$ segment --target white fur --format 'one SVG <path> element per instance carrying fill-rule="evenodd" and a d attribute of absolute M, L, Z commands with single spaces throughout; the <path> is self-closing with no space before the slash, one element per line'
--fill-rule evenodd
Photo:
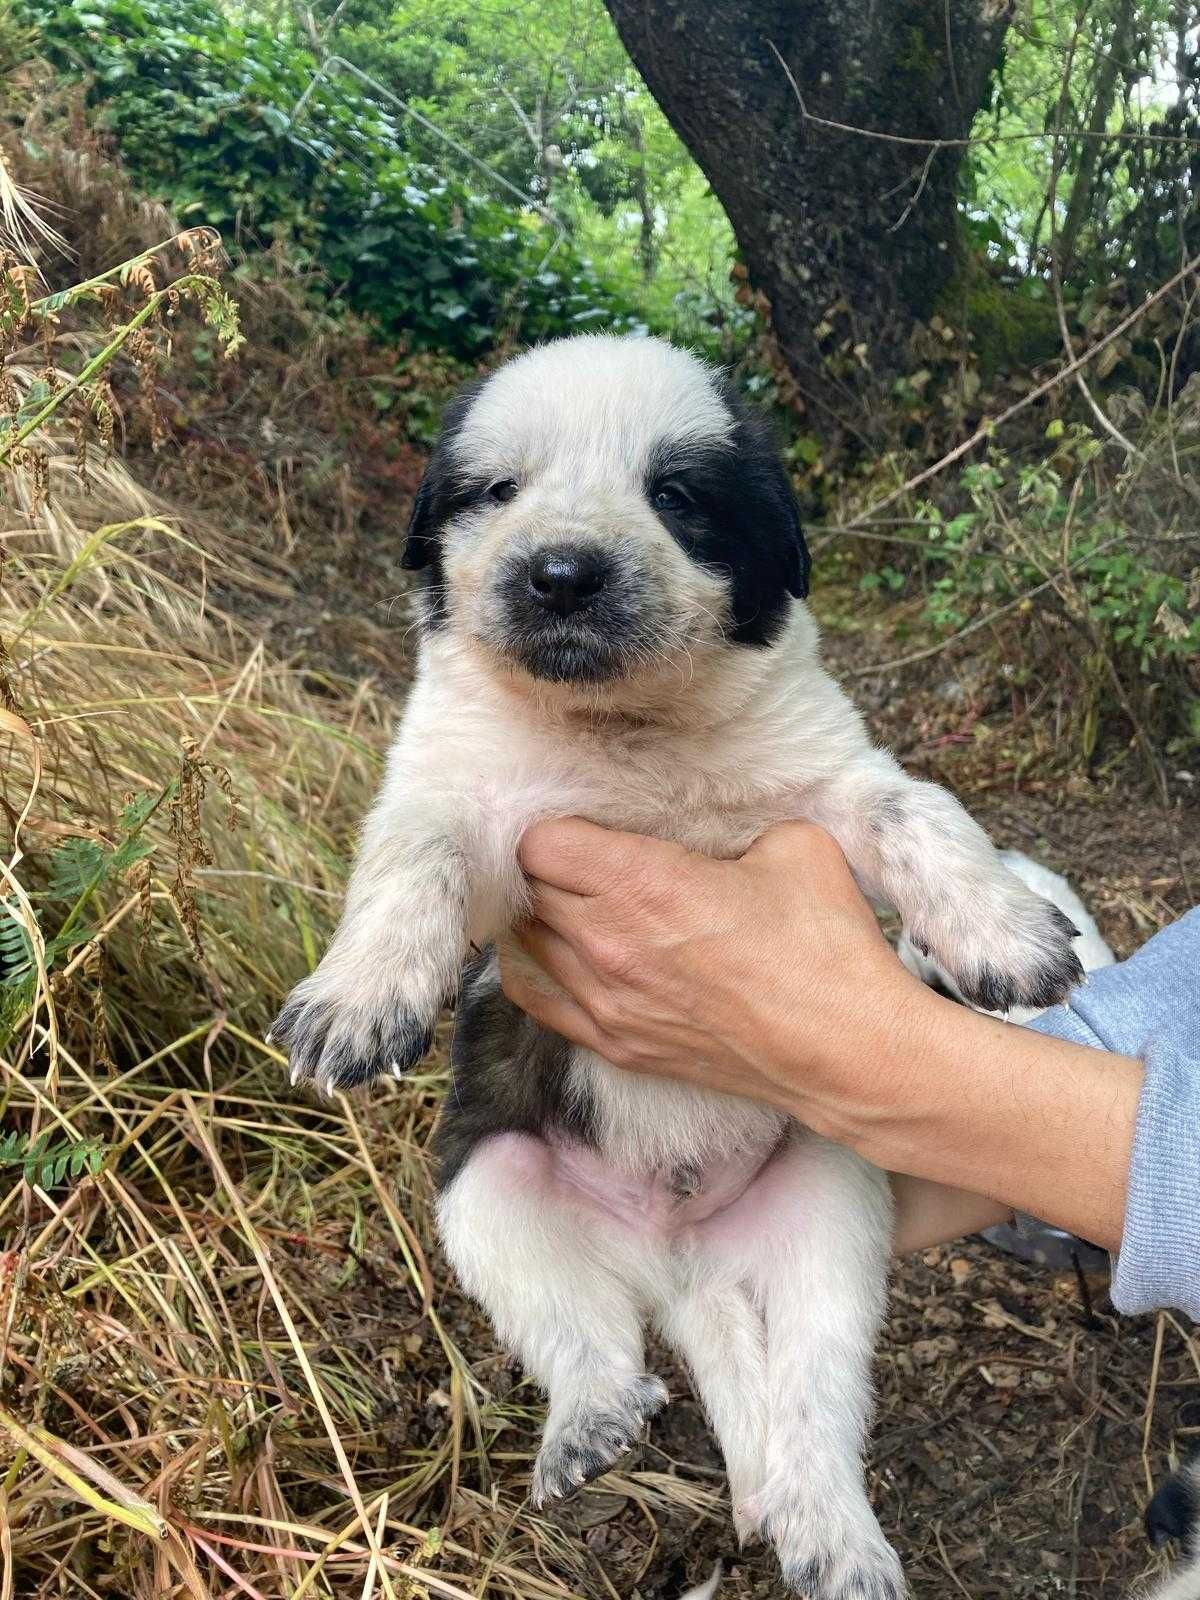
<path fill-rule="evenodd" d="M 1200 1556 L 1187 1560 L 1166 1577 L 1160 1585 L 1142 1595 L 1139 1600 L 1200 1600 Z"/>
<path fill-rule="evenodd" d="M 890 1235 L 890 1193 L 885 1177 L 847 1151 L 795 1128 L 739 1199 L 716 1218 L 672 1233 L 632 1227 L 560 1181 L 551 1150 L 528 1136 L 501 1136 L 484 1145 L 440 1198 L 438 1217 L 443 1243 L 466 1289 L 487 1306 L 499 1335 L 550 1394 L 550 1410 L 533 1489 L 536 1502 L 552 1497 L 560 1447 L 596 1430 L 597 1415 L 624 1418 L 613 1439 L 612 1459 L 632 1440 L 647 1410 L 642 1325 L 650 1317 L 687 1363 L 725 1455 L 738 1536 L 761 1530 L 774 1544 L 787 1581 L 801 1593 L 814 1562 L 831 1594 L 870 1595 L 873 1575 L 886 1575 L 900 1594 L 901 1572 L 867 1501 L 860 1468 L 871 1403 L 870 1366 L 883 1309 Z"/>

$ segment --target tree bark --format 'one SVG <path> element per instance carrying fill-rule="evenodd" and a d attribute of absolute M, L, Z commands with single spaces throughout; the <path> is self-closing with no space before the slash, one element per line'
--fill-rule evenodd
<path fill-rule="evenodd" d="M 1133 21 L 1133 0 L 1119 0 L 1114 9 L 1111 33 L 1105 48 L 1103 41 L 1091 107 L 1076 163 L 1066 216 L 1057 243 L 1059 270 L 1064 280 L 1071 274 L 1081 231 L 1088 216 L 1095 178 L 1103 151 L 1102 141 L 1115 100 L 1119 79 L 1129 68 L 1129 42 Z"/>
<path fill-rule="evenodd" d="M 649 88 L 705 173 L 730 218 L 754 286 L 765 293 L 782 353 L 808 403 L 860 435 L 879 437 L 879 403 L 905 361 L 912 325 L 933 313 L 957 263 L 956 179 L 965 149 L 935 142 L 967 139 L 1010 20 L 1010 0 L 605 0 L 608 10 Z"/>

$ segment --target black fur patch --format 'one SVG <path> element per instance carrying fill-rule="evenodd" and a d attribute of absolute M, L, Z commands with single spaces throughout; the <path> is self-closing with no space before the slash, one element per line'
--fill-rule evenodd
<path fill-rule="evenodd" d="M 791 597 L 805 598 L 810 590 L 811 558 L 803 535 L 796 498 L 767 423 L 751 411 L 726 381 L 719 380 L 716 387 L 735 420 L 731 444 L 679 448 L 666 441 L 657 452 L 647 474 L 647 493 L 652 503 L 656 486 L 669 482 L 683 487 L 688 497 L 682 509 L 657 512 L 661 520 L 690 558 L 728 574 L 731 587 L 732 641 L 757 647 L 772 643 L 787 617 Z"/>
<path fill-rule="evenodd" d="M 514 1132 L 539 1135 L 555 1130 L 588 1145 L 596 1142 L 592 1109 L 570 1094 L 568 1080 L 571 1046 L 562 1038 L 538 1026 L 503 995 L 494 956 L 489 950 L 470 964 L 465 975 L 451 1049 L 452 1081 L 435 1134 L 439 1187 L 446 1188 L 482 1141 L 500 1133 Z"/>
<path fill-rule="evenodd" d="M 452 516 L 468 507 L 477 496 L 477 488 L 464 488 L 454 471 L 450 448 L 486 379 L 477 379 L 466 385 L 450 403 L 444 414 L 438 439 L 413 503 L 401 565 L 406 569 L 422 571 L 430 624 L 435 625 L 445 617 L 441 529 Z"/>
<path fill-rule="evenodd" d="M 1157 1549 L 1173 1540 L 1181 1540 L 1188 1555 L 1200 1554 L 1200 1452 L 1182 1467 L 1161 1485 L 1147 1506 L 1145 1520 L 1147 1539 Z"/>

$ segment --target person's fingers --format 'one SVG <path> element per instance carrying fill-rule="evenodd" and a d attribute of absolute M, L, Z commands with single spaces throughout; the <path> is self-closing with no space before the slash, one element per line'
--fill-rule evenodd
<path fill-rule="evenodd" d="M 586 1011 L 569 996 L 549 993 L 535 982 L 517 963 L 501 961 L 501 978 L 503 993 L 521 1010 L 542 1026 L 578 1045 L 602 1055 L 608 1046 Z"/>
<path fill-rule="evenodd" d="M 589 897 L 608 893 L 626 877 L 644 869 L 645 856 L 659 852 L 678 852 L 679 848 L 633 834 L 607 829 L 576 817 L 534 824 L 522 837 L 518 851 L 520 864 L 529 877 L 575 895 Z"/>
<path fill-rule="evenodd" d="M 572 943 L 577 944 L 585 920 L 591 910 L 588 897 L 562 889 L 543 881 L 535 880 L 532 884 L 530 920 L 521 926 L 529 927 L 541 922 Z"/>
<path fill-rule="evenodd" d="M 586 1005 L 588 993 L 597 985 L 596 976 L 587 967 L 569 940 L 545 922 L 537 920 L 521 924 L 513 930 L 518 943 L 543 971 L 574 998 Z M 544 896 L 539 896 L 539 910 L 544 903 Z"/>
<path fill-rule="evenodd" d="M 772 868 L 785 863 L 802 861 L 818 867 L 826 865 L 844 872 L 849 871 L 839 843 L 827 831 L 816 824 L 804 821 L 792 821 L 777 824 L 767 829 L 745 852 L 744 860 Z"/>

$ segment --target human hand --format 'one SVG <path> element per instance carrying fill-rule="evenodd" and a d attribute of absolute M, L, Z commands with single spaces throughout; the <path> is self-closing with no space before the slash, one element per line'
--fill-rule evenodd
<path fill-rule="evenodd" d="M 518 943 L 558 988 L 549 994 L 520 963 L 503 963 L 504 991 L 537 1021 L 623 1068 L 677 1078 L 717 1091 L 766 1101 L 835 1138 L 870 1114 L 882 1091 L 892 1101 L 900 1088 L 927 990 L 899 964 L 832 837 L 810 823 L 788 823 L 769 830 L 737 861 L 716 861 L 672 844 L 569 819 L 535 825 L 521 842 L 520 859 L 532 885 L 532 920 L 516 931 Z"/>

